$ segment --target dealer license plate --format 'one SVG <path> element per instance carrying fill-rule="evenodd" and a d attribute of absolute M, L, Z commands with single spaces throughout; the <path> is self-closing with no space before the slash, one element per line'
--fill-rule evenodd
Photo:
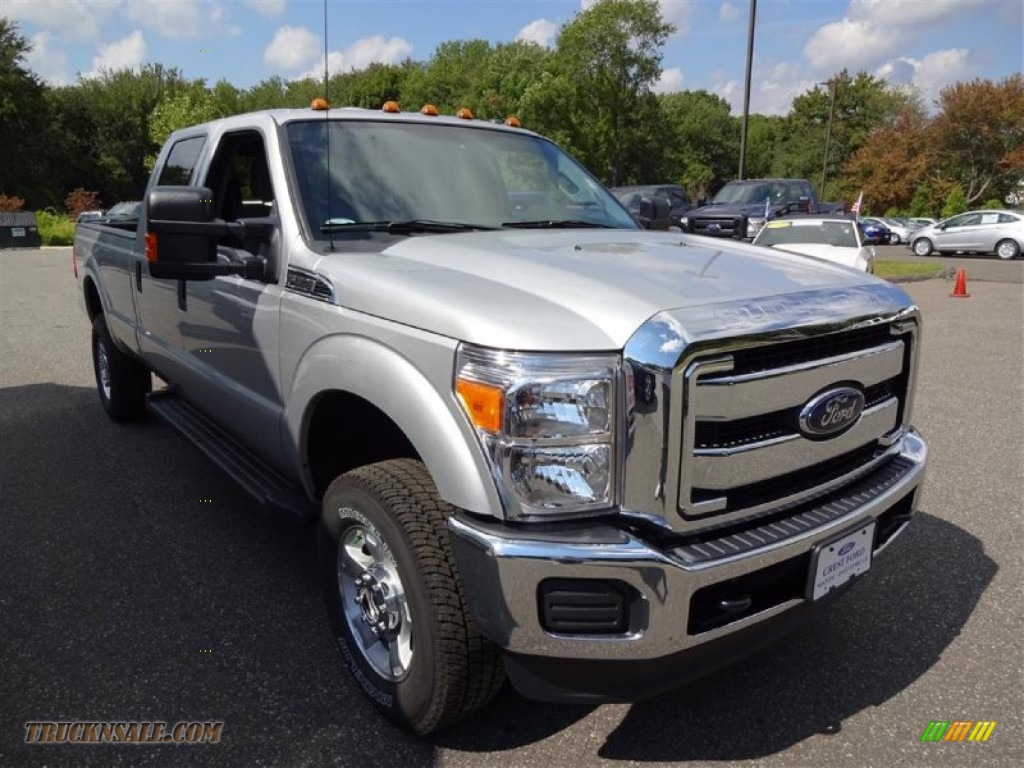
<path fill-rule="evenodd" d="M 838 587 L 856 576 L 868 571 L 870 567 L 875 526 L 877 524 L 873 521 L 867 525 L 829 542 L 819 545 L 814 552 L 812 559 L 812 579 L 808 589 L 811 600 L 818 600 L 834 588 Z"/>
<path fill-rule="evenodd" d="M 26 237 L 26 232 L 24 228 L 16 227 L 11 229 L 12 237 Z"/>

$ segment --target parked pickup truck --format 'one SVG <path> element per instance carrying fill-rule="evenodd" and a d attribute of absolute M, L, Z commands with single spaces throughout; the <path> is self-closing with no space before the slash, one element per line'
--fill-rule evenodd
<path fill-rule="evenodd" d="M 788 213 L 843 214 L 843 204 L 818 202 L 810 182 L 804 179 L 755 179 L 729 182 L 715 195 L 710 204 L 688 212 L 682 223 L 683 228 L 688 232 L 705 236 L 744 239 L 751 239 L 755 237 L 768 219 Z"/>
<path fill-rule="evenodd" d="M 137 419 L 149 409 L 175 426 L 264 504 L 317 518 L 323 591 L 343 662 L 366 695 L 395 720 L 422 734 L 450 724 L 486 703 L 507 677 L 525 696 L 554 701 L 630 700 L 655 695 L 761 647 L 846 590 L 913 519 L 925 468 L 926 446 L 910 423 L 919 346 L 919 311 L 899 288 L 862 273 L 802 256 L 675 233 L 647 231 L 582 167 L 553 143 L 518 126 L 386 109 L 313 110 L 265 111 L 199 125 L 173 134 L 157 159 L 135 232 L 88 221 L 77 228 L 73 265 L 91 326 L 99 403 L 116 422 Z"/>

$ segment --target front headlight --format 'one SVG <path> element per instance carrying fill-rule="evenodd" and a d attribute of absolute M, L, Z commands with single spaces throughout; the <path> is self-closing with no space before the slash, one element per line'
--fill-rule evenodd
<path fill-rule="evenodd" d="M 689 224 L 688 217 L 684 216 L 685 217 L 680 217 L 680 228 L 685 232 L 689 232 Z"/>
<path fill-rule="evenodd" d="M 752 238 L 757 235 L 766 223 L 766 219 L 762 218 L 749 218 L 747 221 L 747 237 Z"/>
<path fill-rule="evenodd" d="M 617 355 L 530 353 L 508 352 L 461 345 L 457 356 L 454 391 L 483 445 L 509 515 L 517 519 L 550 519 L 606 511 L 614 503 L 614 440 L 618 410 L 617 399 L 620 364 Z"/>

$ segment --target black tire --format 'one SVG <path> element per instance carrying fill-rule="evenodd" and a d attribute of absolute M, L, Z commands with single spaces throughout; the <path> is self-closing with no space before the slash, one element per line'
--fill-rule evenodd
<path fill-rule="evenodd" d="M 152 388 L 151 374 L 139 361 L 117 348 L 111 337 L 103 314 L 99 314 L 93 319 L 92 336 L 92 354 L 97 388 L 102 407 L 115 422 L 126 422 L 139 419 L 146 414 L 145 398 Z M 104 370 L 106 374 L 106 383 L 104 379 Z"/>
<path fill-rule="evenodd" d="M 913 241 L 912 248 L 914 254 L 920 257 L 925 257 L 931 255 L 933 252 L 933 243 L 927 238 L 919 238 Z"/>
<path fill-rule="evenodd" d="M 433 482 L 422 462 L 402 458 L 365 466 L 338 477 L 325 492 L 319 539 L 319 566 L 330 619 L 340 649 L 353 677 L 369 698 L 392 720 L 422 735 L 451 725 L 486 704 L 500 690 L 505 678 L 499 650 L 483 637 L 471 616 L 455 564 L 445 520 L 456 510 L 439 499 Z M 389 574 L 393 565 L 399 578 L 394 581 L 372 579 L 371 594 L 401 596 L 400 608 L 391 613 L 390 633 L 398 635 L 405 615 L 410 619 L 409 660 L 401 675 L 386 678 L 370 660 L 371 651 L 389 656 L 400 635 L 385 643 L 362 607 L 369 599 L 357 580 L 343 574 L 343 552 L 355 552 L 373 561 L 369 543 L 376 536 L 383 544 L 372 542 Z M 365 573 L 378 572 L 375 565 L 365 567 Z"/>
<path fill-rule="evenodd" d="M 1009 239 L 1005 239 L 998 242 L 995 247 L 994 251 L 998 258 L 1005 260 L 1011 260 L 1018 257 L 1020 253 L 1020 246 L 1013 240 Z"/>
<path fill-rule="evenodd" d="M 900 237 L 897 233 L 891 232 L 889 236 L 889 244 L 897 245 L 901 243 Z"/>

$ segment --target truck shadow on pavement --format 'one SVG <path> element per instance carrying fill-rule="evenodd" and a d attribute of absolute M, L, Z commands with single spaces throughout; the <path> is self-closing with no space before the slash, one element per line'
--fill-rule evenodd
<path fill-rule="evenodd" d="M 961 631 L 998 568 L 976 537 L 942 519 L 920 512 L 909 528 L 878 560 L 869 575 L 813 621 L 775 645 L 734 666 L 652 700 L 635 704 L 593 757 L 628 761 L 729 761 L 759 758 L 778 753 L 816 734 L 839 734 L 844 720 L 869 707 L 880 705 L 910 686 L 930 669 Z M 567 726 L 590 711 L 583 708 L 536 704 L 505 693 L 484 714 L 488 720 L 464 723 L 438 736 L 434 743 L 457 750 L 484 751 L 508 749 L 551 735 L 554 728 Z"/>

